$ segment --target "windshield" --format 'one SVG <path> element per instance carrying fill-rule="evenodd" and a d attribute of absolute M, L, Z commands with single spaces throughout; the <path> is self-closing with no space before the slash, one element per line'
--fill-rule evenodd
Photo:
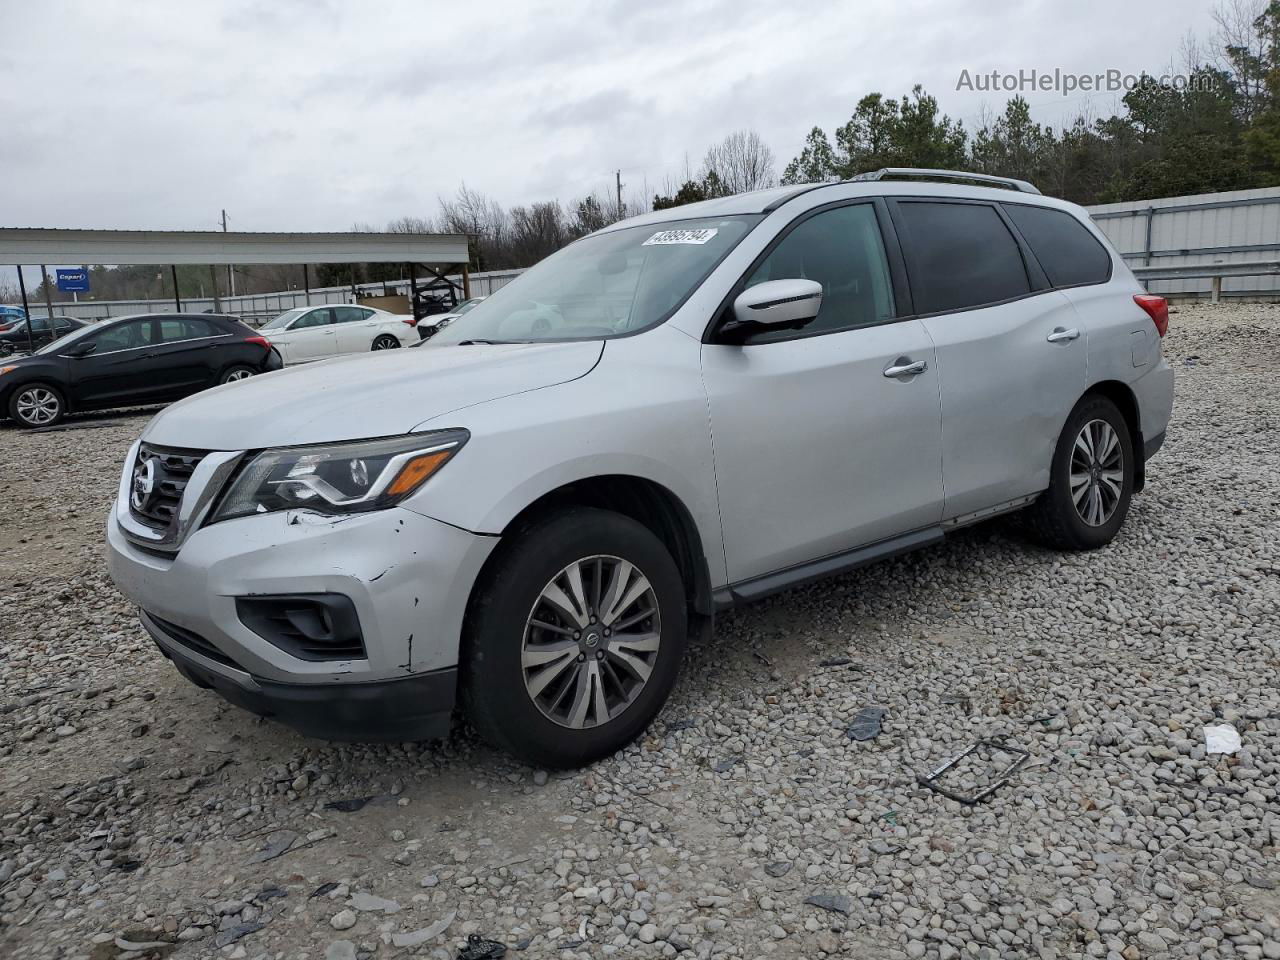
<path fill-rule="evenodd" d="M 676 221 L 638 226 L 590 236 L 571 244 L 532 268 L 473 307 L 465 324 L 450 324 L 429 340 L 431 346 L 476 342 L 523 342 L 611 338 L 642 330 L 665 320 L 760 219 L 759 215 Z"/>
<path fill-rule="evenodd" d="M 457 317 L 467 313 L 482 302 L 484 298 L 473 298 L 475 299 L 466 300 L 459 304 L 450 312 Z"/>
<path fill-rule="evenodd" d="M 272 329 L 282 329 L 295 319 L 303 314 L 308 308 L 296 308 L 285 312 L 275 317 L 263 325 L 259 329 L 265 330 Z"/>

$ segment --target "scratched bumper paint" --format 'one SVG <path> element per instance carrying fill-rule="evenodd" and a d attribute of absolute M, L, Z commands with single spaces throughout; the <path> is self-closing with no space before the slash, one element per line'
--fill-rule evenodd
<path fill-rule="evenodd" d="M 175 558 L 160 558 L 136 549 L 124 538 L 113 516 L 108 521 L 108 558 L 112 575 L 119 588 L 141 608 L 199 634 L 257 677 L 289 683 L 358 682 L 396 678 L 455 666 L 469 590 L 498 538 L 476 535 L 407 510 L 394 508 L 335 519 L 301 511 L 272 513 L 216 523 L 191 534 Z M 234 605 L 237 595 L 334 592 L 350 597 L 358 612 L 368 657 L 364 660 L 317 663 L 296 659 L 255 634 L 239 621 Z"/>

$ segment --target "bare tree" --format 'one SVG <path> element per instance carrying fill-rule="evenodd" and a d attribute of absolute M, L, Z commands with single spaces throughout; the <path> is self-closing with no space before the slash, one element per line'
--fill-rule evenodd
<path fill-rule="evenodd" d="M 516 206 L 511 209 L 510 253 L 513 260 L 512 266 L 523 267 L 530 266 L 559 249 L 571 240 L 572 236 L 561 206 L 557 201 L 535 202 L 529 206 Z"/>
<path fill-rule="evenodd" d="M 441 211 L 438 222 L 438 229 L 443 232 L 466 234 L 471 241 L 473 267 L 480 270 L 499 269 L 513 265 L 508 262 L 507 251 L 509 243 L 510 217 L 497 202 L 483 194 L 470 189 L 463 183 L 452 199 L 440 198 Z"/>
<path fill-rule="evenodd" d="M 388 223 L 384 232 L 401 234 L 436 233 L 435 225 L 430 219 L 426 218 L 410 216 L 403 216 Z"/>
<path fill-rule="evenodd" d="M 744 129 L 733 133 L 708 149 L 703 161 L 704 179 L 711 179 L 718 184 L 724 195 L 732 195 L 777 185 L 774 153 L 754 130 Z"/>

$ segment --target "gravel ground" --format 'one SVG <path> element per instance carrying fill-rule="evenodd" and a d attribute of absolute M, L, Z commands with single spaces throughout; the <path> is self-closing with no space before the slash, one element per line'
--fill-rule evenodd
<path fill-rule="evenodd" d="M 673 700 L 644 741 L 591 769 L 560 775 L 520 767 L 458 730 L 447 744 L 352 747 L 305 740 L 188 685 L 158 655 L 103 572 L 101 528 L 124 454 L 146 415 L 82 417 L 65 430 L 28 435 L 0 425 L 0 470 L 10 508 L 0 525 L 0 957 L 452 958 L 469 933 L 482 933 L 529 957 L 1163 957 L 1280 957 L 1280 744 L 1277 510 L 1280 493 L 1280 306 L 1181 307 L 1165 347 L 1179 374 L 1174 425 L 1117 542 L 1093 555 L 1058 555 L 1032 545 L 1008 519 L 970 530 L 931 550 L 766 601 L 721 618 L 713 640 L 696 645 Z M 968 807 L 919 786 L 915 777 L 984 737 L 1029 750 L 1029 763 L 985 803 Z M 1233 757 L 1206 756 L 1203 726 L 1226 722 L 1240 730 L 1244 748 Z M 958 787 L 985 782 L 1008 754 L 975 755 L 953 774 Z M 857 741 L 847 731 L 864 707 L 885 709 L 879 734 Z"/>

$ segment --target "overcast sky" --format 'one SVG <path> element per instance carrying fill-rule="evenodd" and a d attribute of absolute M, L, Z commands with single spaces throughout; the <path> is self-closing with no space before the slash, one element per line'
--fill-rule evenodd
<path fill-rule="evenodd" d="M 696 167 L 706 147 L 737 128 L 754 127 L 777 153 L 779 172 L 815 123 L 830 131 L 847 119 L 858 97 L 872 90 L 898 96 L 920 82 L 972 131 L 984 105 L 999 110 L 1005 96 L 955 90 L 961 70 L 1165 71 L 1190 30 L 1211 39 L 1210 5 L 1202 0 L 963 2 L 761 0 L 615 0 L 611 3 L 416 3 L 273 0 L 213 3 L 99 0 L 71 3 L 0 0 L 5 39 L 0 75 L 0 226 L 209 229 L 225 206 L 232 230 L 335 229 L 436 212 L 436 199 L 464 182 L 508 205 L 611 189 L 616 168 L 635 199 Z M 1029 93 L 1036 117 L 1050 123 L 1086 104 L 1105 116 L 1119 100 L 1113 93 L 1068 100 L 1055 93 Z"/>

